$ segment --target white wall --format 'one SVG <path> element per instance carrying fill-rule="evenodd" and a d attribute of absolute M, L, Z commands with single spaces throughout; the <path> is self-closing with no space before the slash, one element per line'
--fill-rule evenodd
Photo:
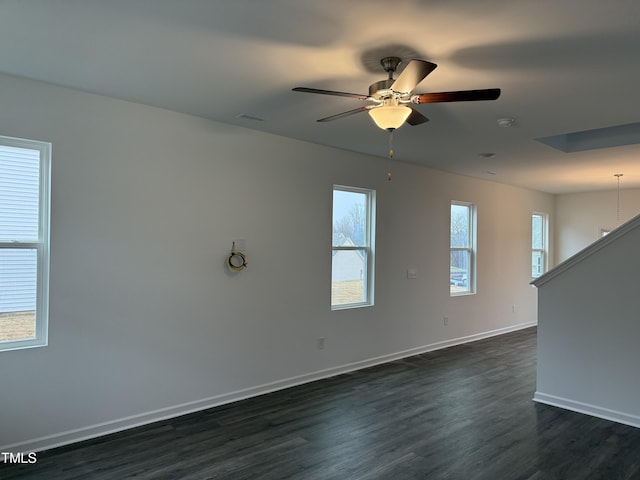
<path fill-rule="evenodd" d="M 550 272 L 548 280 L 541 276 L 539 291 L 539 311 L 536 400 L 541 402 L 640 427 L 640 383 L 638 379 L 640 324 L 638 317 L 640 298 L 638 294 L 638 271 L 640 267 L 637 250 L 640 240 L 640 216 L 633 222 L 579 254 L 561 268 L 560 273 Z"/>
<path fill-rule="evenodd" d="M 548 195 L 404 164 L 395 164 L 393 183 L 386 180 L 386 160 L 295 141 L 171 112 L 7 76 L 0 76 L 0 134 L 46 141 L 53 143 L 50 310 L 49 347 L 1 353 L 0 446 L 26 449 L 43 448 L 309 380 L 383 360 L 536 323 L 536 290 L 530 287 L 530 215 L 534 210 L 553 214 L 554 198 Z M 376 305 L 372 308 L 330 311 L 331 205 L 333 183 L 377 189 L 377 238 Z M 477 203 L 479 219 L 477 296 L 449 298 L 448 229 L 449 205 L 452 199 Z M 233 238 L 246 238 L 248 269 L 231 274 L 223 265 Z M 418 279 L 407 280 L 407 267 L 418 269 Z M 315 348 L 318 337 L 326 337 L 325 350 Z"/>
<path fill-rule="evenodd" d="M 602 229 L 611 230 L 617 226 L 617 191 L 615 190 L 556 195 L 556 217 L 555 228 L 556 264 L 567 259 L 598 239 Z M 640 189 L 622 189 L 620 191 L 620 223 L 627 221 L 640 213 Z M 624 176 L 620 182 L 624 184 Z M 612 175 L 612 184 L 615 179 Z"/>

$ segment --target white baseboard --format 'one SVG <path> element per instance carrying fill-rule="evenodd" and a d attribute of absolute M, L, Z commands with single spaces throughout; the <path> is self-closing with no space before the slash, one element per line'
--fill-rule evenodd
<path fill-rule="evenodd" d="M 640 428 L 640 416 L 623 412 L 616 411 L 609 409 L 581 402 L 536 391 L 533 398 L 533 401 L 553 406 L 603 419 L 635 427 Z"/>
<path fill-rule="evenodd" d="M 537 323 L 526 323 L 439 342 L 365 360 L 272 382 L 245 389 L 140 414 L 80 428 L 5 446 L 0 446 L 0 451 L 7 452 L 37 452 L 90 439 L 191 413 L 288 388 L 377 365 L 424 353 L 471 342 L 535 326 Z"/>

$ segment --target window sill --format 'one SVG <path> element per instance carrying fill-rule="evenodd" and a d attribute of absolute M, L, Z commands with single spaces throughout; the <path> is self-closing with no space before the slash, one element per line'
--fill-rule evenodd
<path fill-rule="evenodd" d="M 450 291 L 450 297 L 458 297 L 474 295 L 477 293 L 474 291 L 470 291 L 468 292 L 455 292 L 451 293 Z"/>
<path fill-rule="evenodd" d="M 353 304 L 336 305 L 332 305 L 331 308 L 332 311 L 336 311 L 354 309 L 359 308 L 372 307 L 374 303 L 351 303 Z"/>

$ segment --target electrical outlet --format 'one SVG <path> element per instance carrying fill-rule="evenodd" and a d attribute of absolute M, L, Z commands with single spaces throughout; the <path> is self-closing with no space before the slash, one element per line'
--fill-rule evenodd
<path fill-rule="evenodd" d="M 325 337 L 321 337 L 317 339 L 317 349 L 322 350 L 325 348 L 326 339 Z"/>
<path fill-rule="evenodd" d="M 449 318 L 448 316 L 444 316 L 443 322 L 444 326 L 448 326 L 449 322 Z"/>

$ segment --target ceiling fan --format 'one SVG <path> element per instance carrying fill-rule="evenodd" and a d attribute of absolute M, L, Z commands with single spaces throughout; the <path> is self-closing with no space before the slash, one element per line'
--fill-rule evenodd
<path fill-rule="evenodd" d="M 400 74 L 397 79 L 393 80 L 393 75 L 401 61 L 400 57 L 386 57 L 381 59 L 381 65 L 388 74 L 388 78 L 370 85 L 368 95 L 301 87 L 292 88 L 293 91 L 354 98 L 373 103 L 351 110 L 316 120 L 320 122 L 326 122 L 342 118 L 362 112 L 367 111 L 378 127 L 387 130 L 392 131 L 402 126 L 405 122 L 413 126 L 428 122 L 428 118 L 410 105 L 413 104 L 490 100 L 495 100 L 500 96 L 501 90 L 497 88 L 490 89 L 412 94 L 413 89 L 436 68 L 436 64 L 424 60 L 412 59 Z"/>

